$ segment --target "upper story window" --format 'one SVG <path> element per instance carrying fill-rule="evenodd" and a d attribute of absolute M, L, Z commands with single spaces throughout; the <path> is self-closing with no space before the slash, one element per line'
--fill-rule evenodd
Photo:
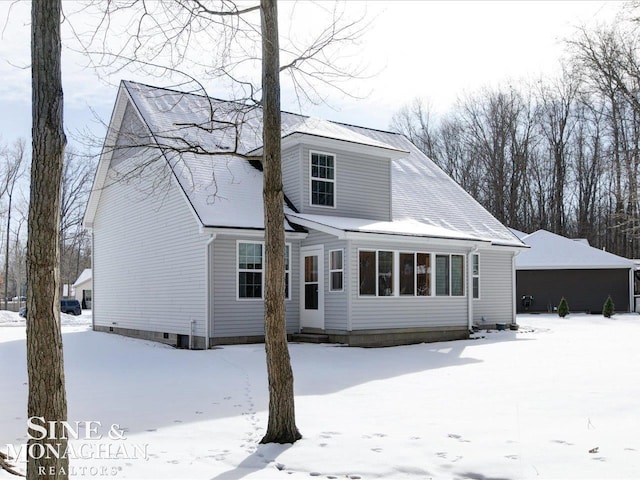
<path fill-rule="evenodd" d="M 311 152 L 310 157 L 310 197 L 311 205 L 329 207 L 335 207 L 335 155 L 325 153 Z"/>

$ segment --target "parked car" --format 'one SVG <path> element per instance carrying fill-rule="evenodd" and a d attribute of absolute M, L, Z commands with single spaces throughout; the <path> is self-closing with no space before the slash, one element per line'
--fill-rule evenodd
<path fill-rule="evenodd" d="M 61 312 L 76 315 L 81 315 L 82 311 L 81 306 L 79 301 L 75 299 L 65 299 L 61 301 Z"/>
<path fill-rule="evenodd" d="M 81 315 L 82 311 L 79 301 L 74 299 L 61 300 L 61 310 L 60 308 L 61 313 L 64 313 L 76 315 Z M 18 315 L 26 318 L 27 308 L 28 307 L 24 306 L 19 309 Z"/>

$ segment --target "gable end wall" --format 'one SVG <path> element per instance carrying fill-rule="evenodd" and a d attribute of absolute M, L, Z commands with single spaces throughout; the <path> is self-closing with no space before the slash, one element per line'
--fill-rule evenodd
<path fill-rule="evenodd" d="M 114 182 L 108 179 L 98 204 L 93 231 L 94 250 L 93 255 L 93 290 L 94 322 L 97 326 L 182 334 L 190 334 L 190 320 L 196 320 L 196 335 L 204 336 L 206 309 L 205 249 L 207 238 L 199 233 L 199 225 L 178 186 L 171 179 L 159 190 L 148 190 L 150 178 L 170 178 L 166 165 L 159 161 L 153 165 L 150 175 L 127 182 Z M 139 159 L 123 158 L 118 161 L 118 169 L 126 169 Z M 137 118 L 128 118 L 129 122 L 137 122 Z"/>

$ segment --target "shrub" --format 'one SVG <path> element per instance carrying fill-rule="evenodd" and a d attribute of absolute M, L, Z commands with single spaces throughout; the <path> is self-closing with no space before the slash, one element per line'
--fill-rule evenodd
<path fill-rule="evenodd" d="M 563 318 L 570 313 L 568 304 L 565 298 L 563 297 L 562 297 L 557 310 L 558 314 L 561 318 Z"/>
<path fill-rule="evenodd" d="M 606 300 L 603 307 L 603 313 L 604 317 L 609 318 L 613 315 L 615 310 L 615 306 L 613 301 L 610 295 L 609 295 Z"/>

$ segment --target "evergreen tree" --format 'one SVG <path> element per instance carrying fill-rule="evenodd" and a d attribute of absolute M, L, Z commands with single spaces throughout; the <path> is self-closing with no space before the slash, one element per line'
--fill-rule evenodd
<path fill-rule="evenodd" d="M 606 300 L 604 304 L 602 314 L 603 312 L 604 317 L 609 318 L 614 314 L 615 310 L 615 306 L 613 301 L 610 295 L 609 295 Z"/>
<path fill-rule="evenodd" d="M 563 297 L 562 297 L 557 310 L 558 314 L 561 318 L 563 318 L 570 313 L 568 304 L 565 298 Z"/>

